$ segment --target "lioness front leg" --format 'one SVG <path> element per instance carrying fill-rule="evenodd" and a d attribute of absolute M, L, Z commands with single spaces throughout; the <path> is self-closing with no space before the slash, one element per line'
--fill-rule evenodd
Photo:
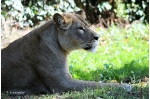
<path fill-rule="evenodd" d="M 87 88 L 90 89 L 94 89 L 98 88 L 99 89 L 107 87 L 108 89 L 108 87 L 112 87 L 121 88 L 119 87 L 123 88 L 128 85 L 126 84 L 112 83 L 103 83 L 91 81 L 86 81 L 78 80 L 70 79 L 70 80 L 62 82 L 63 88 L 64 90 L 61 91 L 74 91 L 72 90 L 78 91 L 82 91 L 82 90 Z M 128 86 L 130 86 L 129 84 Z"/>

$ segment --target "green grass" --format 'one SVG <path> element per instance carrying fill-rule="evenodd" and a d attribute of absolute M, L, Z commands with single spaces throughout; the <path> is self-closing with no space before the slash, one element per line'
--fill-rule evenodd
<path fill-rule="evenodd" d="M 10 98 L 15 99 L 148 99 L 149 97 L 148 92 L 149 94 L 149 87 L 147 86 L 143 88 L 143 87 L 136 86 L 134 87 L 133 88 L 131 92 L 126 92 L 121 88 L 108 87 L 100 89 L 91 90 L 89 89 L 85 89 L 81 92 L 76 91 L 59 94 L 47 95 L 36 95 L 38 96 L 34 95 L 18 96 L 13 96 L 9 97 Z M 8 98 L 8 96 L 7 96 L 3 94 L 3 97 L 5 97 L 1 99 L 8 99 Z"/>

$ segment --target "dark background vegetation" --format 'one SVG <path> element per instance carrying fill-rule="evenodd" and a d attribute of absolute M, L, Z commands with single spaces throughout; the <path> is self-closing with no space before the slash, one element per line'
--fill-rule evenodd
<path fill-rule="evenodd" d="M 148 23 L 149 21 L 149 4 L 148 0 L 73 0 L 75 1 L 71 0 L 2 0 L 1 3 L 1 7 L 2 11 L 1 12 L 2 16 L 6 19 L 8 16 L 12 16 L 19 24 L 22 28 L 24 25 L 28 25 L 31 27 L 37 25 L 41 21 L 50 19 L 52 15 L 56 12 L 73 12 L 78 10 L 79 8 L 84 10 L 85 11 L 87 16 L 87 20 L 92 24 L 96 24 L 100 23 L 101 24 L 105 27 L 109 27 L 111 23 L 120 24 L 124 24 L 129 23 L 135 20 L 139 20 L 145 23 Z"/>

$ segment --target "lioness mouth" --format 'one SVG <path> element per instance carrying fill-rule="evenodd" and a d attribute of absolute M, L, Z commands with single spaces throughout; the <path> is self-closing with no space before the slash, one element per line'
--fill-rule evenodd
<path fill-rule="evenodd" d="M 96 47 L 98 43 L 99 42 L 93 42 L 95 43 L 90 44 L 92 43 L 84 45 L 83 48 L 83 49 L 87 51 L 94 52 L 96 51 Z"/>
<path fill-rule="evenodd" d="M 86 50 L 88 50 L 92 48 L 92 46 L 87 46 L 83 48 Z"/>

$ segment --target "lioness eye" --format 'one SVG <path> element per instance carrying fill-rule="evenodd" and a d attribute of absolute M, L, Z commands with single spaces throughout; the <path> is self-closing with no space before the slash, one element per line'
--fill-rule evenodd
<path fill-rule="evenodd" d="M 83 27 L 79 27 L 78 29 L 79 33 L 83 34 L 85 30 L 84 29 Z"/>
<path fill-rule="evenodd" d="M 84 28 L 82 27 L 77 28 L 80 30 L 83 30 L 84 32 Z"/>

